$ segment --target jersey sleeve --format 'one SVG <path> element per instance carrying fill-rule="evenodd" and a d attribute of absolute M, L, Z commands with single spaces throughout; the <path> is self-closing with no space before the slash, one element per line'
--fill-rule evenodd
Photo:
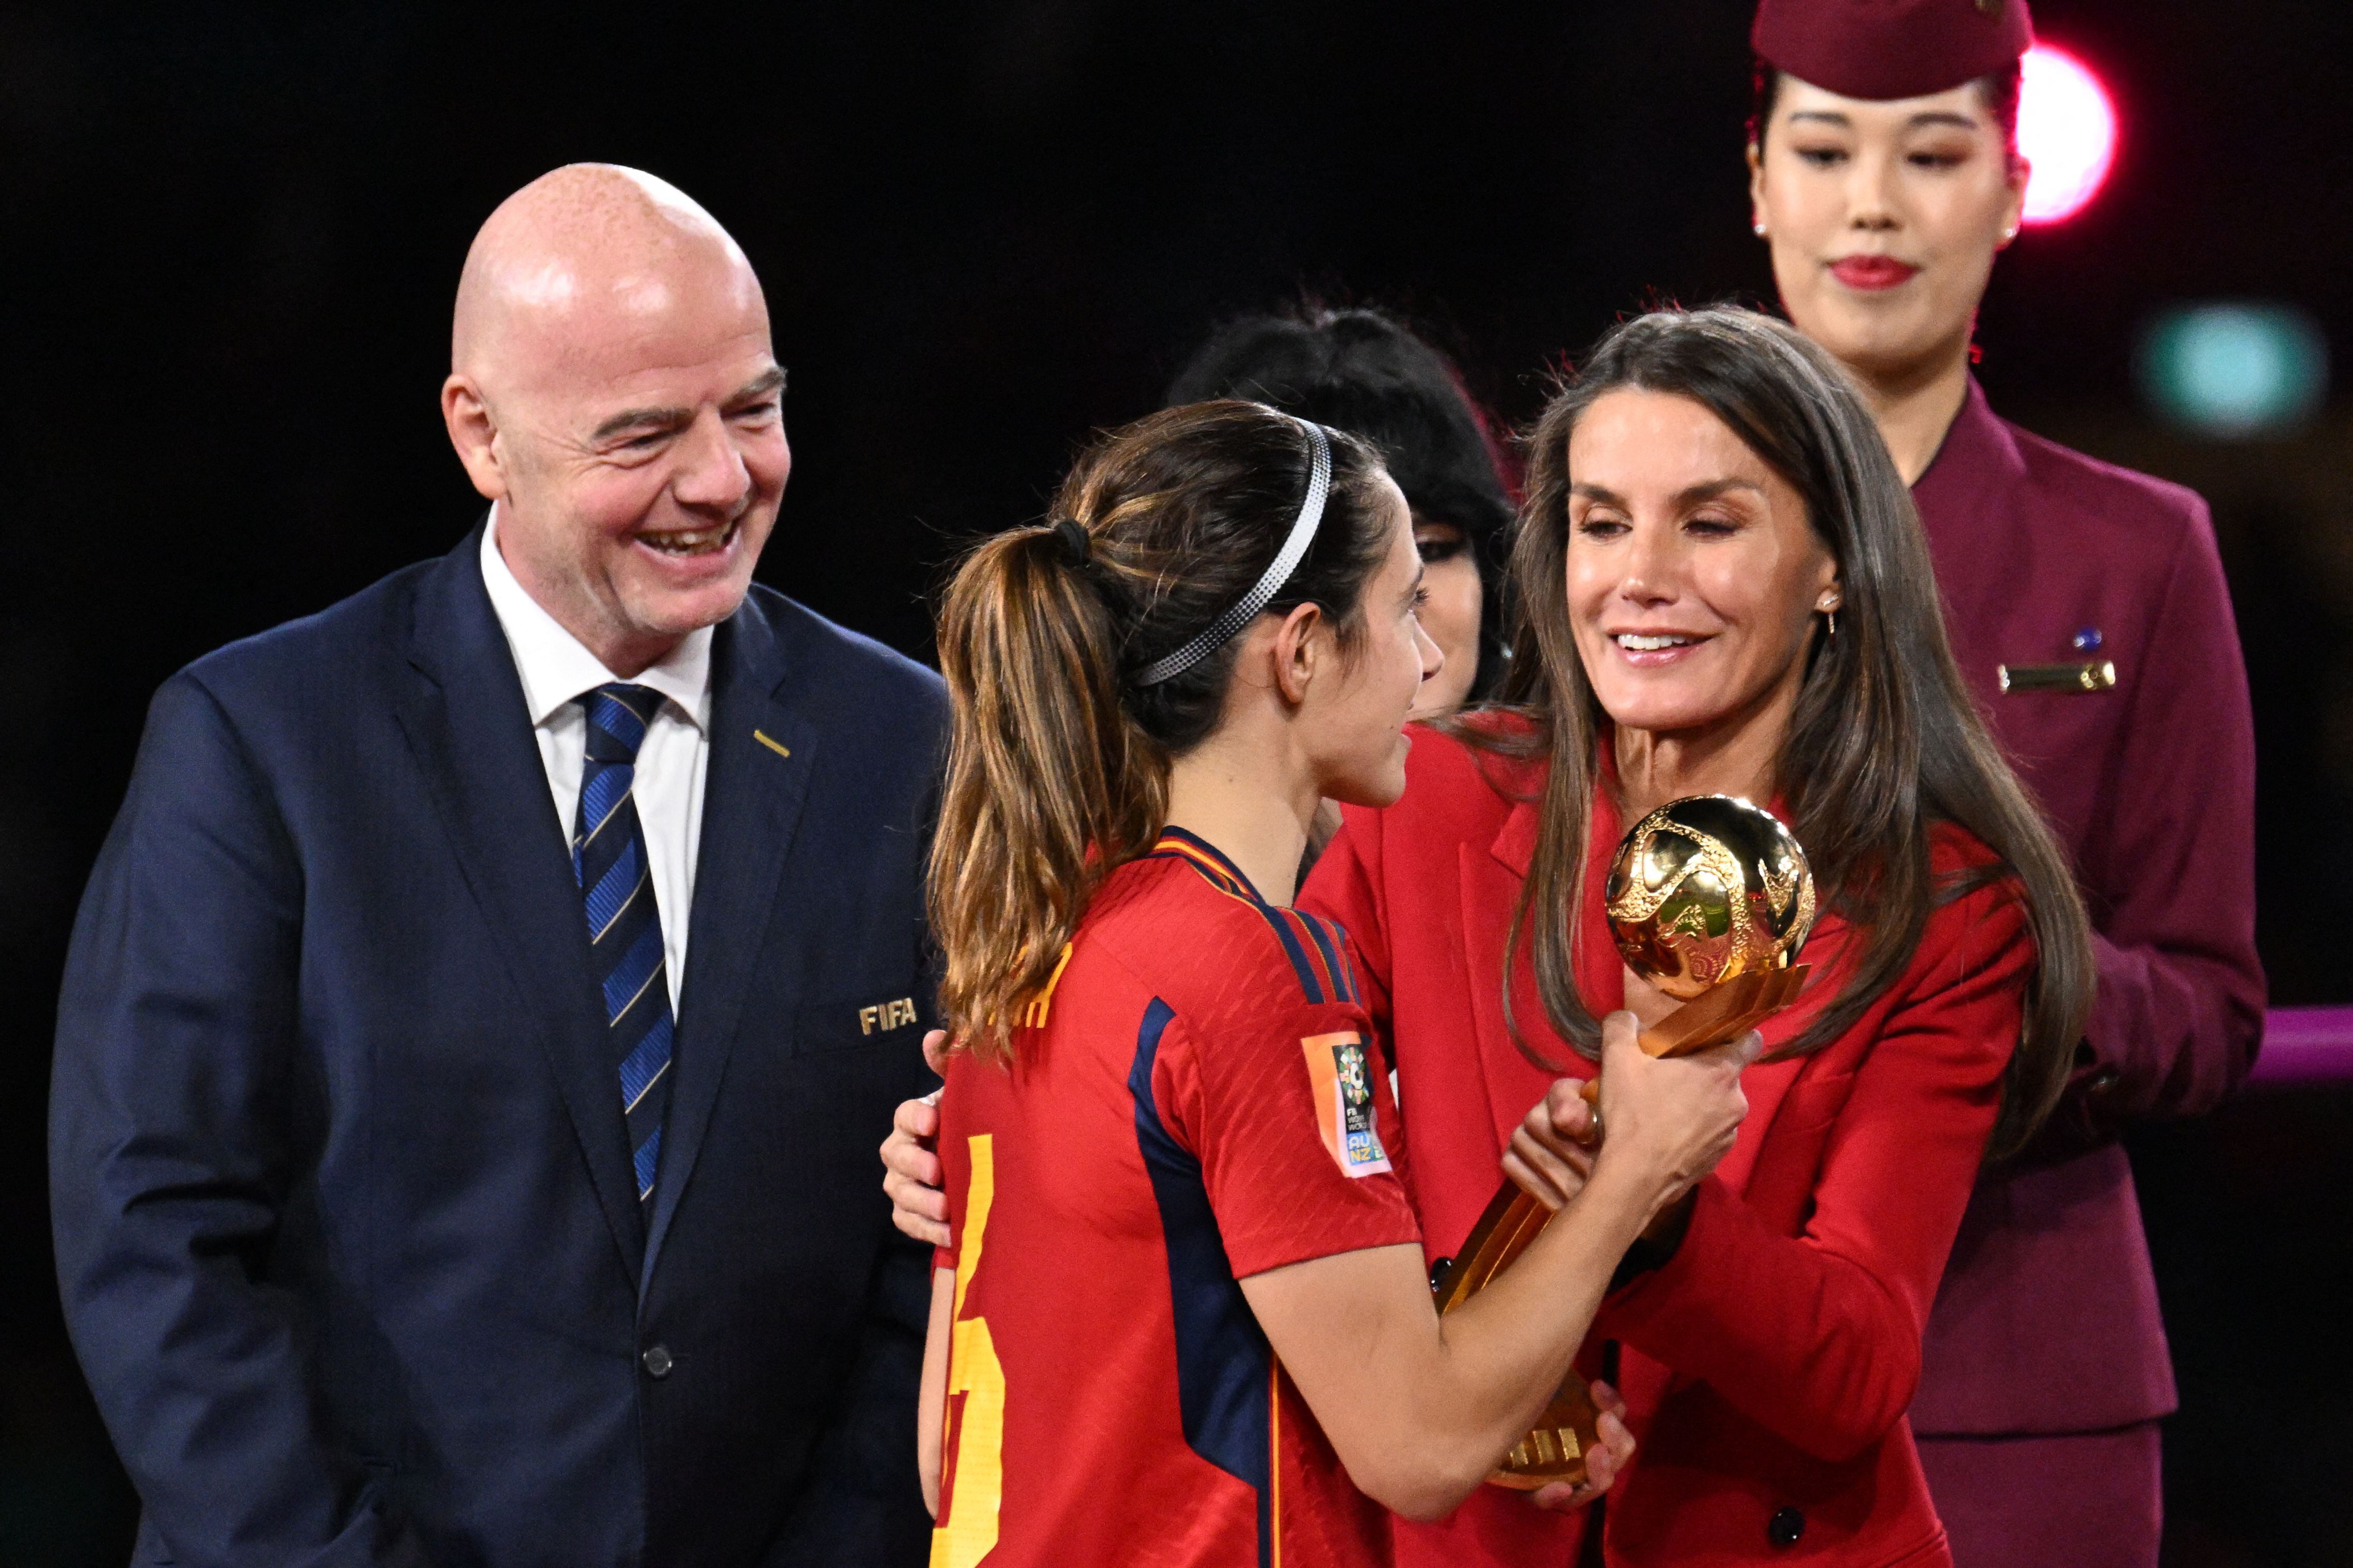
<path fill-rule="evenodd" d="M 1200 1017 L 1173 1019 L 1154 1073 L 1157 1096 L 1173 1112 L 1171 1131 L 1198 1158 L 1204 1187 L 1236 1279 L 1315 1258 L 1421 1239 L 1418 1221 L 1391 1157 L 1400 1135 L 1384 1053 L 1364 1007 L 1355 1003 L 1302 1004 L 1295 987 L 1289 997 L 1272 996 L 1262 1005 L 1223 1005 Z"/>

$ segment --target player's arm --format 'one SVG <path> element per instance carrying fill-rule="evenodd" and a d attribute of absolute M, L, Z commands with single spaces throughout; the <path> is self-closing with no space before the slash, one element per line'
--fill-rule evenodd
<path fill-rule="evenodd" d="M 942 1477 L 944 1408 L 955 1294 L 955 1270 L 940 1268 L 934 1272 L 931 1306 L 923 1359 L 917 1414 L 917 1453 L 920 1479 L 926 1510 L 937 1519 Z"/>
<path fill-rule="evenodd" d="M 1738 1074 L 1758 1047 L 1755 1035 L 1714 1052 L 1660 1061 L 1641 1053 L 1631 1014 L 1611 1015 L 1604 1026 L 1603 1121 L 1610 1131 L 1588 1183 L 1506 1274 L 1454 1313 L 1438 1318 L 1417 1246 L 1381 1246 L 1287 1265 L 1245 1278 L 1240 1287 L 1274 1349 L 1360 1490 L 1405 1517 L 1440 1518 L 1466 1498 L 1529 1428 L 1567 1373 L 1622 1256 L 1661 1209 L 1702 1178 L 1727 1152 L 1746 1109 Z"/>

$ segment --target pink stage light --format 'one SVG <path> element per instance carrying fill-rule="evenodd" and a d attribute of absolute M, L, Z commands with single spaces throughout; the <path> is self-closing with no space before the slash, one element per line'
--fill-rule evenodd
<path fill-rule="evenodd" d="M 2018 130 L 2019 149 L 2032 165 L 2024 202 L 2023 221 L 2031 226 L 2056 223 L 2073 216 L 2092 200 L 2112 168 L 2118 123 L 2111 100 L 2098 79 L 2081 61 L 2063 50 L 2038 43 L 2023 58 Z"/>

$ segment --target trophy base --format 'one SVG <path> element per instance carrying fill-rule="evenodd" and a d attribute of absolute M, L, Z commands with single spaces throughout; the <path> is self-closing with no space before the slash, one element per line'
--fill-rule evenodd
<path fill-rule="evenodd" d="M 1517 1490 L 1534 1490 L 1556 1483 L 1581 1485 L 1587 1479 L 1584 1452 L 1598 1442 L 1598 1410 L 1583 1380 L 1571 1373 L 1531 1431 L 1487 1478 L 1489 1484 Z"/>

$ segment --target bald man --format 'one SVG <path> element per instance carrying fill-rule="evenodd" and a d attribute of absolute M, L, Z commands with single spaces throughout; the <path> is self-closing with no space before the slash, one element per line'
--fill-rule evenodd
<path fill-rule="evenodd" d="M 155 696 L 133 781 L 80 908 L 60 1007 L 50 1128 L 54 1216 L 63 1301 L 81 1361 L 144 1506 L 136 1561 L 185 1564 L 694 1565 L 917 1563 L 925 1549 L 913 1429 L 929 1260 L 896 1237 L 868 1167 L 894 1104 L 929 1084 L 918 1047 L 933 1005 L 920 884 L 945 704 L 933 675 L 750 582 L 790 468 L 761 286 L 726 232 L 681 192 L 632 170 L 574 165 L 536 180 L 493 213 L 465 259 L 442 405 L 450 439 L 489 511 L 451 554 L 188 666 Z"/>

